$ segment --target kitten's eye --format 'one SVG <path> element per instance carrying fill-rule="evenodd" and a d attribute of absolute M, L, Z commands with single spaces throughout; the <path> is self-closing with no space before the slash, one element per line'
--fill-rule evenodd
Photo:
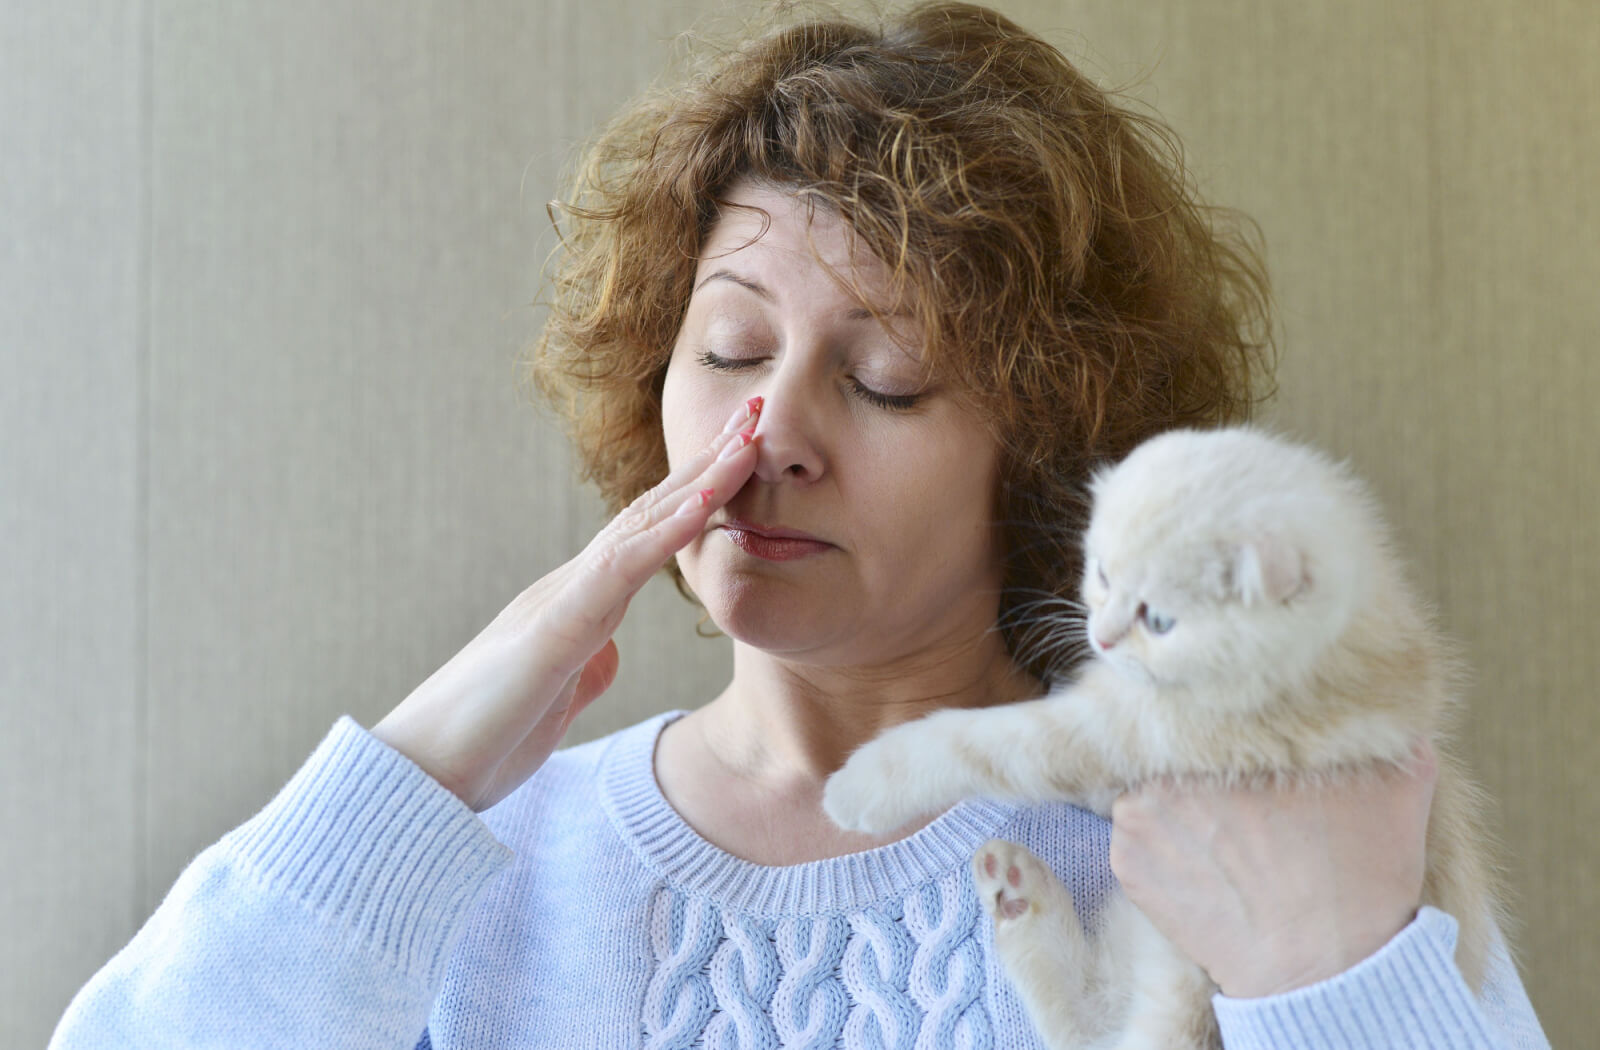
<path fill-rule="evenodd" d="M 1151 610 L 1148 606 L 1141 606 L 1141 613 L 1142 618 L 1148 630 L 1154 635 L 1163 635 L 1169 632 L 1175 625 L 1175 618 L 1168 616 L 1164 616 Z"/>

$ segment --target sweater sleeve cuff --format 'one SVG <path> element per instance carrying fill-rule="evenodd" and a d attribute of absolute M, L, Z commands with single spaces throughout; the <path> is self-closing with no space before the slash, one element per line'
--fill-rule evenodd
<path fill-rule="evenodd" d="M 342 717 L 282 791 L 257 815 L 229 835 L 221 844 L 267 885 L 294 898 L 324 920 L 344 927 L 388 964 L 431 982 L 438 978 L 465 917 L 489 881 L 509 864 L 514 854 L 499 842 L 471 809 L 411 761 L 381 742 L 349 717 Z"/>
<path fill-rule="evenodd" d="M 1381 1050 L 1388 1047 L 1422 1050 L 1465 1050 L 1495 1046 L 1481 1013 L 1453 958 L 1458 928 L 1455 918 L 1432 907 L 1423 907 L 1413 921 L 1378 952 L 1336 977 L 1279 995 L 1255 999 L 1237 999 L 1218 994 L 1212 1000 L 1227 1050 L 1278 1050 L 1289 1045 L 1303 1050 Z"/>

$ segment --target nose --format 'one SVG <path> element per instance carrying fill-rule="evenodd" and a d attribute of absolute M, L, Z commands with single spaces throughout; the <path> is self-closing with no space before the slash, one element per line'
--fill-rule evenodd
<path fill-rule="evenodd" d="M 819 479 L 827 467 L 820 437 L 826 428 L 820 403 L 821 393 L 807 389 L 804 377 L 790 377 L 779 374 L 761 392 L 765 402 L 755 433 L 759 437 L 756 476 L 765 482 L 796 481 L 809 483 Z"/>
<path fill-rule="evenodd" d="M 1131 622 L 1125 623 L 1120 622 L 1120 618 L 1115 618 L 1108 615 L 1101 615 L 1091 622 L 1089 632 L 1092 643 L 1097 650 L 1103 652 L 1111 650 L 1127 635 L 1132 626 Z"/>

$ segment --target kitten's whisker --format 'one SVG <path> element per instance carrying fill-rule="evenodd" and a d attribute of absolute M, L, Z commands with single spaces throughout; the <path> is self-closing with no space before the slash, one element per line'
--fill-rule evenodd
<path fill-rule="evenodd" d="M 998 618 L 1000 623 L 1007 627 L 1040 625 L 1045 626 L 1060 623 L 1087 622 L 1086 610 L 1072 604 L 1061 602 L 1051 603 L 1037 602 L 1022 606 L 1014 607 Z"/>

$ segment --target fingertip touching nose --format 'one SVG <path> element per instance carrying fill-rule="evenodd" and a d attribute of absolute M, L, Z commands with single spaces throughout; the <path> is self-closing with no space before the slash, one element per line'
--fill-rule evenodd
<path fill-rule="evenodd" d="M 758 445 L 756 476 L 766 482 L 797 480 L 811 481 L 821 476 L 824 468 L 824 459 L 811 433 L 808 421 L 793 409 L 797 402 L 793 399 L 786 399 L 779 405 L 768 395 L 763 401 L 756 429 Z"/>

